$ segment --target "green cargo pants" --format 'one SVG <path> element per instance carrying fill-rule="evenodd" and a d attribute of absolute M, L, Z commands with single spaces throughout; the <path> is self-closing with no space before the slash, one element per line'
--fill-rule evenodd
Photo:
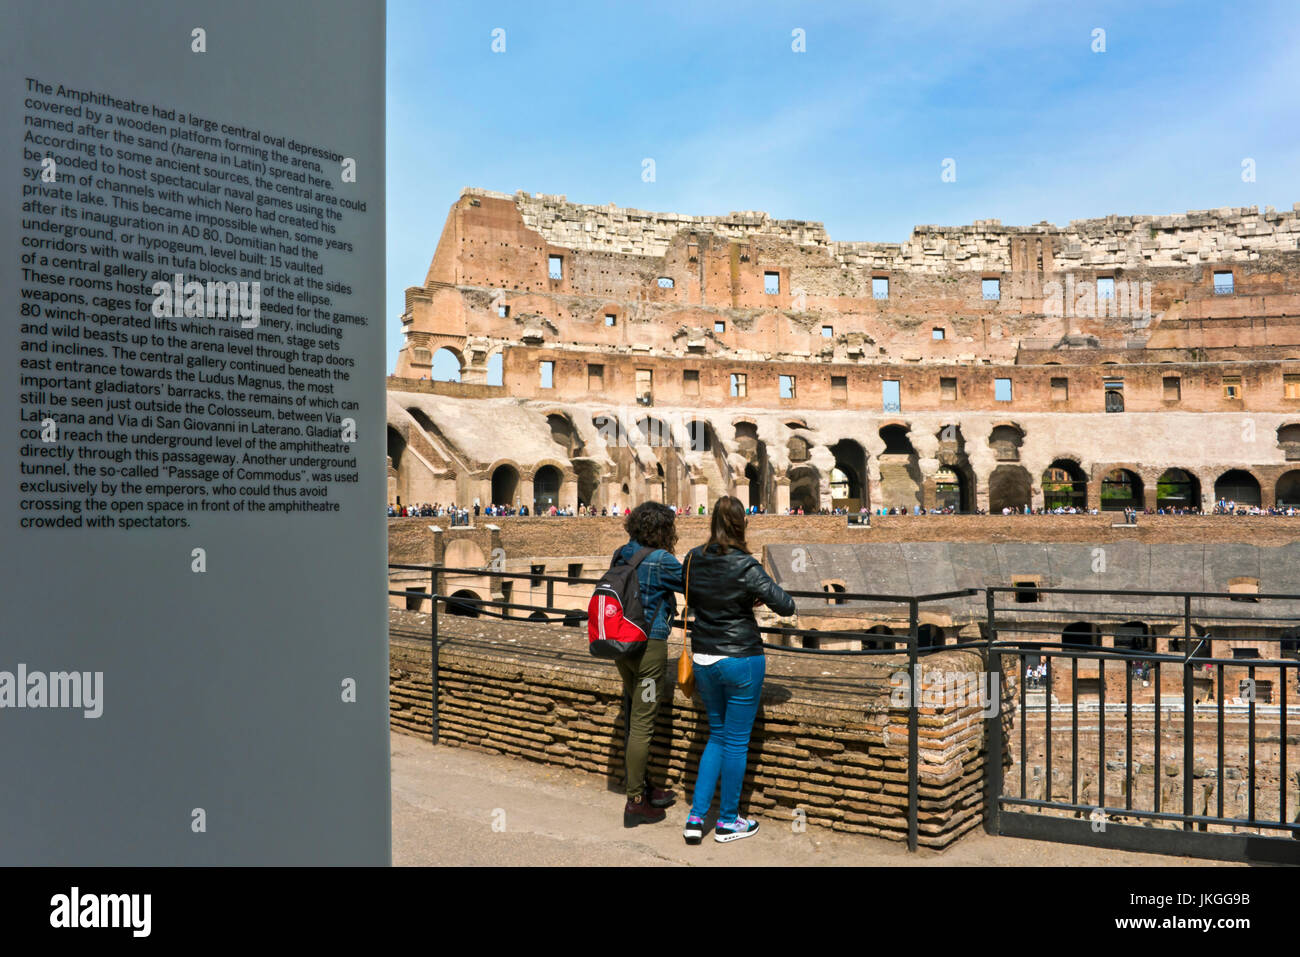
<path fill-rule="evenodd" d="M 616 663 L 623 681 L 625 704 L 630 700 L 625 751 L 625 788 L 628 799 L 635 799 L 641 795 L 647 783 L 646 774 L 650 746 L 661 698 L 670 692 L 666 685 L 665 676 L 668 644 L 666 640 L 651 639 L 640 656 L 629 659 L 618 659 Z"/>

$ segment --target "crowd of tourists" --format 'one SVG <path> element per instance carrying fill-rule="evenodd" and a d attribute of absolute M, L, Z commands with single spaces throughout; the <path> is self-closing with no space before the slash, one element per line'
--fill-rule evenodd
<path fill-rule="evenodd" d="M 534 512 L 527 506 L 495 505 L 482 506 L 477 502 L 471 506 L 439 503 L 387 504 L 388 518 L 421 517 L 449 518 L 452 525 L 468 524 L 481 515 L 495 518 L 515 516 L 570 517 L 627 517 L 634 509 L 618 505 L 597 507 L 583 504 L 575 506 L 550 506 Z M 780 514 L 788 516 L 831 515 L 913 516 L 967 514 L 986 515 L 991 513 L 981 508 L 965 513 L 951 506 L 924 508 L 920 505 L 851 509 L 843 507 L 810 509 L 797 505 L 772 514 L 763 506 L 741 506 L 746 515 Z M 1208 514 L 1245 516 L 1300 516 L 1300 506 L 1292 505 L 1258 506 L 1221 498 Z M 1102 511 L 1096 507 L 1062 506 L 1033 508 L 1026 506 L 1003 506 L 1000 515 L 1098 515 Z M 1207 514 L 1198 507 L 1161 506 L 1154 509 L 1123 508 L 1126 521 L 1134 522 L 1138 515 L 1197 516 Z M 665 506 L 677 516 L 705 515 L 705 506 Z"/>

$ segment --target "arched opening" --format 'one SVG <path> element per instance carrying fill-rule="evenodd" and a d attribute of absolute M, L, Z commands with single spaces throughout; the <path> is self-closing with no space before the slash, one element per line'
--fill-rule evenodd
<path fill-rule="evenodd" d="M 809 465 L 789 470 L 790 488 L 790 508 L 797 510 L 801 509 L 806 513 L 816 513 L 820 507 L 820 476 L 817 470 Z"/>
<path fill-rule="evenodd" d="M 1157 509 L 1193 509 L 1201 507 L 1201 496 L 1199 482 L 1194 475 L 1186 470 L 1178 468 L 1171 468 L 1162 473 L 1157 482 Z"/>
<path fill-rule="evenodd" d="M 589 506 L 595 505 L 599 487 L 599 465 L 595 462 L 588 459 L 583 459 L 574 462 L 577 484 L 578 504 Z"/>
<path fill-rule="evenodd" d="M 1023 467 L 1016 465 L 1002 465 L 994 469 L 989 478 L 989 513 L 1001 513 L 1005 508 L 1017 512 L 1024 512 L 1031 502 L 1031 483 L 1029 474 Z"/>
<path fill-rule="evenodd" d="M 406 441 L 395 427 L 389 426 L 387 430 L 387 456 L 393 469 L 400 469 L 402 457 L 406 446 Z"/>
<path fill-rule="evenodd" d="M 1249 471 L 1234 469 L 1224 473 L 1215 481 L 1215 501 L 1235 502 L 1236 506 L 1259 506 L 1261 502 L 1261 492 L 1259 482 Z"/>
<path fill-rule="evenodd" d="M 470 589 L 461 589 L 452 594 L 447 600 L 446 609 L 448 614 L 466 617 L 476 618 L 480 617 L 480 612 L 483 602 L 479 595 Z"/>
<path fill-rule="evenodd" d="M 944 630 L 941 627 L 930 624 L 923 624 L 918 627 L 918 647 L 923 648 L 942 646 L 945 642 Z"/>
<path fill-rule="evenodd" d="M 462 381 L 462 373 L 464 366 L 463 357 L 456 351 L 447 347 L 442 347 L 435 352 L 432 358 L 430 378 L 435 381 L 445 381 L 458 382 Z"/>
<path fill-rule="evenodd" d="M 743 420 L 735 423 L 734 428 L 734 437 L 737 443 L 743 443 L 747 441 L 757 442 L 758 438 L 757 427 L 755 423 Z"/>
<path fill-rule="evenodd" d="M 602 414 L 593 417 L 592 423 L 607 446 L 614 448 L 625 446 L 627 442 L 626 433 L 618 417 L 612 414 Z"/>
<path fill-rule="evenodd" d="M 922 478 L 920 472 L 918 458 L 909 436 L 907 426 L 894 424 L 882 427 L 879 431 L 879 437 L 885 442 L 885 447 L 878 460 L 880 475 L 881 505 L 888 508 L 898 508 L 910 512 L 923 503 Z"/>
<path fill-rule="evenodd" d="M 1300 507 L 1300 470 L 1292 470 L 1285 473 L 1278 479 L 1276 487 L 1276 505 L 1284 507 Z"/>
<path fill-rule="evenodd" d="M 1281 426 L 1277 429 L 1277 444 L 1284 452 L 1288 460 L 1300 459 L 1300 423 L 1289 423 Z"/>
<path fill-rule="evenodd" d="M 911 455 L 915 452 L 908 433 L 908 429 L 904 426 L 895 424 L 882 427 L 879 432 L 880 437 L 885 443 L 884 454 L 892 454 Z"/>
<path fill-rule="evenodd" d="M 1076 622 L 1066 626 L 1061 635 L 1061 644 L 1069 646 L 1090 646 L 1095 647 L 1100 645 L 1100 640 L 1093 623 L 1083 622 Z"/>
<path fill-rule="evenodd" d="M 1144 500 L 1143 482 L 1137 474 L 1127 469 L 1119 468 L 1111 470 L 1104 475 L 1101 482 L 1100 501 L 1102 510 L 1115 511 L 1131 508 L 1142 509 Z"/>
<path fill-rule="evenodd" d="M 898 643 L 890 639 L 896 634 L 889 626 L 877 625 L 867 629 L 865 634 L 882 636 L 880 638 L 864 639 L 861 646 L 865 649 L 888 650 L 894 649 Z"/>
<path fill-rule="evenodd" d="M 989 437 L 989 445 L 994 449 L 997 460 L 1006 462 L 1019 461 L 1019 452 L 1024 440 L 1024 432 L 1016 426 L 1003 424 L 993 428 Z"/>
<path fill-rule="evenodd" d="M 804 437 L 796 435 L 791 437 L 788 441 L 787 445 L 787 449 L 790 462 L 806 462 L 810 457 L 810 443 Z"/>
<path fill-rule="evenodd" d="M 552 440 L 564 449 L 566 457 L 572 458 L 582 454 L 583 446 L 579 435 L 573 423 L 567 415 L 559 413 L 551 413 L 547 418 Z"/>
<path fill-rule="evenodd" d="M 637 421 L 637 427 L 641 434 L 643 441 L 653 448 L 674 447 L 675 443 L 669 426 L 660 419 L 652 416 L 647 416 Z"/>
<path fill-rule="evenodd" d="M 954 468 L 942 467 L 935 474 L 935 506 L 941 509 L 949 509 L 959 513 L 971 511 L 970 504 L 970 483 L 964 472 Z"/>
<path fill-rule="evenodd" d="M 1042 486 L 1044 497 L 1044 505 L 1046 509 L 1067 508 L 1085 509 L 1087 505 L 1087 476 L 1077 462 L 1067 459 L 1058 459 L 1053 461 L 1043 473 Z"/>
<path fill-rule="evenodd" d="M 694 419 L 686 423 L 687 434 L 690 450 L 697 452 L 712 452 L 714 447 L 712 426 L 706 420 Z"/>
<path fill-rule="evenodd" d="M 836 443 L 831 449 L 835 462 L 830 479 L 832 507 L 857 511 L 866 504 L 864 480 L 866 472 L 866 454 L 861 444 L 853 440 L 845 439 Z"/>
<path fill-rule="evenodd" d="M 516 504 L 519 490 L 519 473 L 512 465 L 502 464 L 493 470 L 491 480 L 491 496 L 493 505 L 503 505 L 512 506 Z"/>
<path fill-rule="evenodd" d="M 534 514 L 542 514 L 552 506 L 559 507 L 559 495 L 562 476 L 558 468 L 552 465 L 546 465 L 538 469 L 534 478 Z"/>
<path fill-rule="evenodd" d="M 1133 621 L 1115 626 L 1114 633 L 1114 648 L 1119 649 L 1155 653 L 1155 642 L 1150 633 L 1150 629 L 1144 622 Z"/>

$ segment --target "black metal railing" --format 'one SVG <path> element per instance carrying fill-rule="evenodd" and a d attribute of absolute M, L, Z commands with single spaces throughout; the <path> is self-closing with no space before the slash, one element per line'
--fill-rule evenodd
<path fill-rule="evenodd" d="M 1013 711 L 1011 781 L 1004 779 L 1004 714 L 989 716 L 985 828 L 992 833 L 1233 860 L 1300 862 L 1300 815 L 1291 816 L 1288 747 L 1293 744 L 1291 695 L 1300 696 L 1296 631 L 1282 627 L 1300 623 L 1300 595 L 1046 588 L 989 587 L 986 592 L 988 666 L 999 675 L 1009 659 L 1017 664 L 1018 694 Z M 1149 800 L 1138 797 L 1146 788 L 1134 750 L 1135 739 L 1150 741 Z M 1122 756 L 1113 762 L 1107 745 L 1109 717 L 1122 715 Z M 1215 656 L 1230 641 L 1257 655 L 1257 645 L 1278 649 L 1273 658 Z M 1095 760 L 1081 753 L 1081 742 L 1091 742 L 1093 732 L 1080 728 L 1080 716 L 1097 714 Z M 1244 781 L 1244 800 L 1225 806 L 1226 785 L 1234 773 Z M 1029 702 L 1028 674 L 1042 674 L 1041 702 Z M 1110 800 L 1106 772 L 1122 773 L 1119 802 Z M 1068 759 L 1052 754 L 1057 729 L 1068 735 Z M 1031 793 L 1027 771 L 1040 755 L 1038 796 Z M 1058 770 L 1069 775 L 1068 799 L 1053 786 Z M 1082 799 L 1080 787 L 1096 781 L 1095 801 Z M 1276 751 L 1275 761 L 1257 762 L 1262 745 Z M 1171 806 L 1165 798 L 1178 780 L 1182 798 Z M 1235 695 L 1226 679 L 1234 672 L 1241 682 Z M 1122 701 L 1107 702 L 1110 689 L 1122 694 Z M 1162 749 L 1166 737 L 1174 737 L 1172 754 Z M 1052 726 L 1068 714 L 1068 731 Z M 1253 630 L 1255 635 L 1225 633 L 1224 629 Z M 1198 811 L 1197 778 L 1205 782 Z M 1196 701 L 1198 687 L 1213 700 Z M 1214 726 L 1198 735 L 1197 722 Z M 1254 605 L 1248 613 L 1238 602 Z"/>
<path fill-rule="evenodd" d="M 389 588 L 388 595 L 430 602 L 431 740 L 439 744 L 438 687 L 440 665 L 439 604 L 463 614 L 519 621 L 541 614 L 550 622 L 581 626 L 587 619 L 586 608 L 556 606 L 556 584 L 595 586 L 601 579 L 528 572 L 510 572 L 489 566 L 473 568 L 415 564 L 389 563 L 389 570 L 418 571 L 429 575 L 429 591 Z M 920 657 L 930 652 L 964 647 L 979 650 L 984 646 L 981 641 L 929 646 L 920 644 L 920 611 L 923 604 L 978 595 L 978 589 L 964 589 L 918 596 L 788 590 L 789 596 L 836 603 L 859 602 L 906 607 L 907 634 L 884 634 L 858 630 L 826 631 L 760 624 L 760 632 L 766 636 L 862 641 L 861 649 L 831 649 L 764 642 L 764 649 L 778 653 L 850 657 L 895 656 L 906 650 L 909 681 L 917 674 Z M 500 599 L 465 598 L 440 593 L 446 576 L 528 581 L 534 587 L 545 584 L 545 605 Z M 907 843 L 909 850 L 916 851 L 919 838 L 919 725 L 917 708 L 913 702 L 908 708 L 908 780 Z M 674 619 L 673 628 L 682 626 L 681 617 Z"/>

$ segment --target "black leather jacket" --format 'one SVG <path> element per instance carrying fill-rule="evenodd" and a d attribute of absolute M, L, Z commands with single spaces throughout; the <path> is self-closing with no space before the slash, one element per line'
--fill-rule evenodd
<path fill-rule="evenodd" d="M 756 599 L 784 617 L 795 614 L 795 602 L 767 573 L 753 556 L 734 548 L 723 554 L 714 547 L 700 546 L 688 552 L 684 567 L 689 563 L 686 600 L 694 617 L 690 629 L 693 653 L 739 657 L 763 655 L 762 637 L 758 629 L 754 613 Z"/>

